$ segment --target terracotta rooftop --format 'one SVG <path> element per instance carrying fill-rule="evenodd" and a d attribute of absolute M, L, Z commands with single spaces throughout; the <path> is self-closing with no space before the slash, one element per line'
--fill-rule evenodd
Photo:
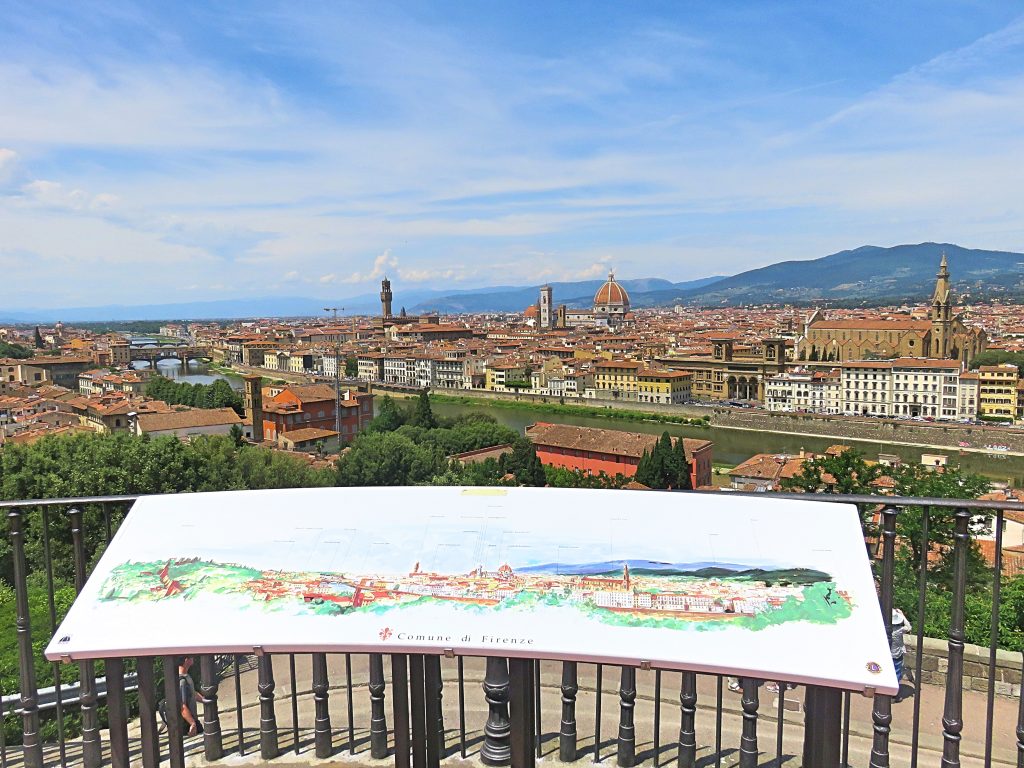
<path fill-rule="evenodd" d="M 217 409 L 196 409 L 163 413 L 143 413 L 138 415 L 139 428 L 144 432 L 166 431 L 237 424 L 241 424 L 242 420 L 232 408 L 219 408 Z"/>
<path fill-rule="evenodd" d="M 657 435 L 616 430 L 579 427 L 570 425 L 539 422 L 526 428 L 526 436 L 536 444 L 574 450 L 589 451 L 635 458 L 640 458 L 645 451 L 650 452 L 659 439 Z M 688 438 L 682 438 L 687 461 L 692 461 L 693 453 L 711 445 L 711 441 Z"/>

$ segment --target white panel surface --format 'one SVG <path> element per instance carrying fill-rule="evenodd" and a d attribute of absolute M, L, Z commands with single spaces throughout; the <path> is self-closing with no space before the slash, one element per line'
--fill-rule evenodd
<path fill-rule="evenodd" d="M 172 653 L 366 651 L 518 656 L 654 666 L 895 693 L 897 685 L 856 510 L 852 505 L 711 494 L 565 489 L 416 487 L 412 488 L 341 488 L 233 492 L 145 497 L 134 506 L 45 652 L 49 659 L 80 659 Z"/>

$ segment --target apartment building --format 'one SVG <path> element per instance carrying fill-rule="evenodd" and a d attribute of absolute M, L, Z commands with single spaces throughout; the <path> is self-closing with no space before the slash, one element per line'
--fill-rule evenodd
<path fill-rule="evenodd" d="M 765 408 L 770 411 L 781 412 L 799 412 L 829 414 L 838 414 L 842 412 L 842 376 L 839 367 L 827 371 L 802 369 L 798 368 L 790 372 L 777 374 L 767 377 L 764 382 L 765 400 Z"/>
<path fill-rule="evenodd" d="M 668 404 L 680 404 L 690 402 L 692 398 L 692 373 L 685 371 L 674 371 L 663 369 L 645 369 L 637 372 L 637 398 L 638 402 Z"/>
<path fill-rule="evenodd" d="M 991 366 L 982 366 L 978 369 L 979 383 L 979 414 L 983 417 L 1010 421 L 1017 416 L 1017 385 L 1019 378 L 1018 366 L 1010 364 L 1002 364 Z"/>
<path fill-rule="evenodd" d="M 600 399 L 610 399 L 637 400 L 639 383 L 638 376 L 641 369 L 641 363 L 631 360 L 609 360 L 596 363 L 594 367 L 594 387 L 596 397 Z"/>

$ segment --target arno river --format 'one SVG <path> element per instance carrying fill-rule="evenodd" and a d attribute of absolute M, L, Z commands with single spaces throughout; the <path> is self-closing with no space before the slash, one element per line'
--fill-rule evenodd
<path fill-rule="evenodd" d="M 950 464 L 959 464 L 964 470 L 981 474 L 999 481 L 1011 480 L 1016 488 L 1024 484 L 1024 458 L 973 453 L 959 454 L 957 450 L 901 446 L 879 442 L 850 440 L 842 438 L 824 438 L 712 427 L 702 428 L 672 424 L 549 413 L 540 410 L 443 403 L 432 403 L 435 414 L 449 417 L 467 413 L 486 413 L 522 434 L 525 427 L 538 421 L 545 421 L 592 427 L 659 434 L 667 430 L 671 435 L 706 439 L 714 441 L 714 461 L 734 466 L 757 453 L 776 453 L 797 454 L 802 449 L 818 453 L 835 444 L 848 444 L 862 452 L 870 459 L 877 459 L 879 453 L 899 455 L 906 463 L 920 463 L 922 453 L 948 455 Z"/>

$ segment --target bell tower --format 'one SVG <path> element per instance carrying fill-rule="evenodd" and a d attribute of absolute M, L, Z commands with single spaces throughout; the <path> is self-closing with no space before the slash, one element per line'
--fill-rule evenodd
<path fill-rule="evenodd" d="M 952 307 L 953 300 L 946 254 L 943 252 L 930 310 L 930 318 L 932 325 L 932 340 L 930 357 L 937 359 L 945 359 L 949 357 L 951 339 Z"/>
<path fill-rule="evenodd" d="M 392 304 L 393 296 L 389 279 L 386 276 L 381 283 L 382 288 L 380 294 L 382 318 L 386 319 L 392 317 Z"/>
<path fill-rule="evenodd" d="M 264 440 L 262 402 L 262 375 L 248 375 L 243 377 L 244 383 L 244 407 L 245 413 L 252 423 L 252 440 L 258 444 Z"/>

